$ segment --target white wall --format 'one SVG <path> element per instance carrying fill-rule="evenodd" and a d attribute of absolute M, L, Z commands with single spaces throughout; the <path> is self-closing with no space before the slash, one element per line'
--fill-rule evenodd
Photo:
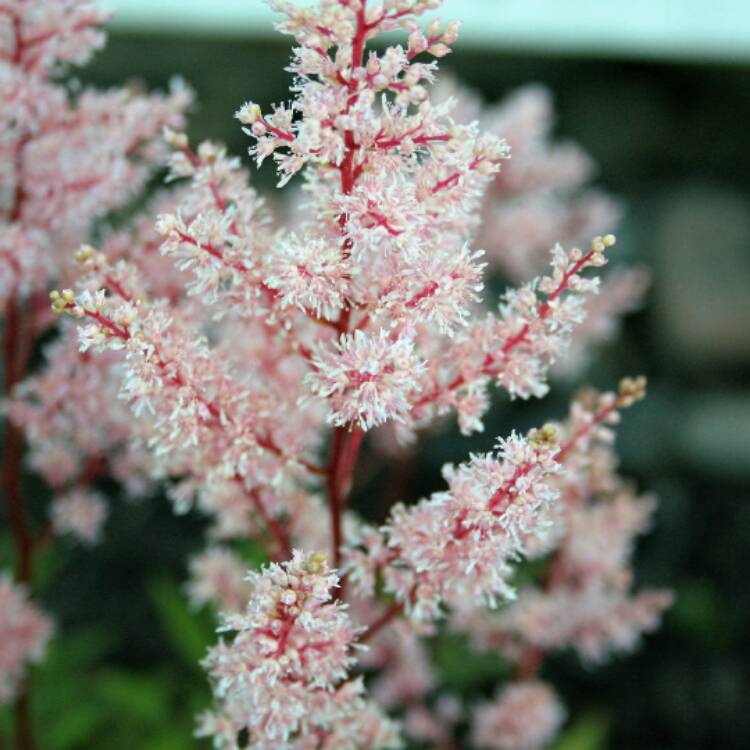
<path fill-rule="evenodd" d="M 568 50 L 586 54 L 621 55 L 643 57 L 750 61 L 750 0 L 446 0 L 439 16 L 446 20 L 457 18 L 465 22 L 462 43 L 518 50 L 563 52 Z M 172 33 L 207 33 L 251 37 L 266 36 L 271 33 L 274 16 L 262 0 L 103 0 L 115 12 L 114 27 Z"/>

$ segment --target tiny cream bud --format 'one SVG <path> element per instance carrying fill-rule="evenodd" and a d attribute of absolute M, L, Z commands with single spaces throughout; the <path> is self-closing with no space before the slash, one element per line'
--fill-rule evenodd
<path fill-rule="evenodd" d="M 166 125 L 163 130 L 163 137 L 166 143 L 178 149 L 185 149 L 188 145 L 188 139 L 186 134 L 175 130 Z"/>
<path fill-rule="evenodd" d="M 261 118 L 261 109 L 259 105 L 253 102 L 246 102 L 235 114 L 236 118 L 242 123 L 246 125 L 251 125 Z"/>
<path fill-rule="evenodd" d="M 91 259 L 94 255 L 96 251 L 91 245 L 85 244 L 84 243 L 74 255 L 75 260 L 80 263 L 83 263 Z"/>
<path fill-rule="evenodd" d="M 451 48 L 445 44 L 440 42 L 430 46 L 427 50 L 427 52 L 437 58 L 441 58 L 446 56 L 451 52 Z"/>

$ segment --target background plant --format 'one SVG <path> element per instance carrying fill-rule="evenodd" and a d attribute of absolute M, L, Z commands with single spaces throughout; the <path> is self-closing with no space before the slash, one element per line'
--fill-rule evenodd
<path fill-rule="evenodd" d="M 102 92 L 65 84 L 60 78 L 67 65 L 84 63 L 105 40 L 100 28 L 107 16 L 89 2 L 34 2 L 20 0 L 0 3 L 0 246 L 0 302 L 3 307 L 3 368 L 5 396 L 11 396 L 27 374 L 36 346 L 51 324 L 47 299 L 50 284 L 63 281 L 70 270 L 69 248 L 88 238 L 96 220 L 127 203 L 142 189 L 163 151 L 156 137 L 164 125 L 179 125 L 190 96 L 177 85 L 170 96 L 145 96 L 127 88 Z M 74 444 L 65 444 L 60 423 L 66 418 L 60 405 L 69 393 L 56 389 L 54 374 L 39 382 L 42 405 L 24 413 L 18 408 L 6 424 L 3 447 L 2 483 L 15 560 L 15 585 L 3 574 L 1 700 L 14 702 L 16 743 L 19 748 L 33 747 L 33 730 L 29 715 L 28 686 L 23 674 L 26 661 L 41 659 L 52 625 L 28 598 L 35 580 L 35 558 L 56 534 L 75 534 L 87 543 L 95 540 L 106 511 L 103 501 L 89 489 L 92 482 L 104 470 L 106 443 L 119 440 L 117 434 L 102 442 L 101 434 L 84 441 L 80 424 Z M 29 494 L 24 487 L 24 429 L 35 445 L 28 462 L 46 479 L 56 496 L 46 521 L 31 518 Z M 80 389 L 81 400 L 96 400 L 96 383 L 89 383 Z M 61 367 L 78 369 L 77 356 L 73 355 Z M 58 440 L 44 440 L 52 432 Z"/>

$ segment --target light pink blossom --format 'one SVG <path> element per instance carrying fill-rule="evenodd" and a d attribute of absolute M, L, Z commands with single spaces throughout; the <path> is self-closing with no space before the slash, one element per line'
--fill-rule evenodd
<path fill-rule="evenodd" d="M 313 358 L 314 368 L 305 379 L 313 395 L 329 400 L 331 409 L 328 421 L 336 425 L 357 424 L 365 430 L 391 419 L 403 419 L 403 415 L 409 411 L 410 399 L 418 386 L 418 377 L 425 369 L 414 349 L 413 338 L 407 334 L 394 338 L 381 328 L 378 334 L 369 335 L 359 329 L 352 335 L 344 335 L 331 347 L 318 347 Z"/>
<path fill-rule="evenodd" d="M 546 428 L 524 438 L 515 434 L 498 443 L 498 454 L 475 455 L 469 462 L 456 467 L 448 465 L 442 470 L 450 488 L 412 506 L 396 505 L 383 531 L 391 552 L 383 569 L 386 590 L 391 591 L 416 620 L 430 620 L 440 616 L 442 606 L 463 599 L 494 603 L 497 598 L 513 596 L 513 588 L 510 582 L 511 566 L 524 552 L 525 538 L 542 532 L 546 522 L 545 510 L 558 497 L 549 480 L 560 468 L 554 458 L 557 448 L 553 433 Z"/>
<path fill-rule="evenodd" d="M 322 0 L 313 6 L 274 0 L 281 31 L 294 37 L 292 98 L 265 111 L 249 100 L 236 111 L 256 163 L 274 161 L 281 186 L 294 178 L 300 184 L 287 221 L 279 221 L 248 182 L 248 172 L 219 144 L 206 140 L 194 150 L 180 126 L 164 122 L 173 195 L 157 198 L 155 235 L 143 224 L 105 237 L 101 252 L 85 245 L 77 253 L 83 276 L 74 287 L 52 292 L 52 309 L 79 320 L 79 351 L 106 360 L 96 404 L 115 397 L 128 407 L 126 437 L 111 452 L 129 458 L 154 480 L 166 480 L 177 512 L 195 508 L 211 517 L 208 538 L 224 542 L 195 559 L 189 592 L 194 602 L 223 601 L 222 629 L 228 634 L 207 658 L 215 707 L 201 718 L 198 732 L 220 748 L 339 750 L 390 748 L 399 741 L 393 724 L 365 693 L 361 669 L 374 668 L 373 696 L 387 708 L 403 705 L 416 734 L 449 744 L 458 719 L 430 706 L 435 682 L 423 639 L 443 615 L 477 647 L 501 649 L 516 665 L 519 679 L 532 679 L 547 651 L 570 645 L 589 656 L 631 645 L 666 603 L 662 594 L 631 594 L 633 537 L 646 529 L 650 506 L 617 477 L 611 442 L 619 410 L 644 395 L 641 380 L 626 380 L 618 393 L 578 398 L 566 423 L 500 439 L 495 450 L 443 468 L 448 487 L 414 504 L 397 503 L 381 526 L 366 524 L 347 504 L 364 435 L 394 424 L 404 439 L 455 411 L 462 432 L 481 431 L 494 384 L 512 399 L 545 396 L 551 371 L 572 351 L 578 356 L 588 313 L 605 318 L 630 304 L 629 297 L 596 307 L 601 272 L 615 239 L 608 233 L 579 248 L 547 237 L 551 268 L 506 291 L 493 314 L 481 311 L 486 255 L 477 246 L 484 208 L 502 193 L 536 197 L 528 216 L 545 209 L 540 193 L 576 191 L 588 176 L 589 164 L 579 151 L 548 145 L 548 116 L 539 95 L 516 101 L 498 131 L 488 133 L 453 101 L 430 97 L 439 59 L 449 53 L 459 27 L 434 21 L 421 28 L 417 17 L 440 4 L 435 0 Z M 477 714 L 477 738 L 489 748 L 531 750 L 549 741 L 562 720 L 558 703 L 545 687 L 531 681 L 513 685 Z M 240 581 L 241 563 L 228 546 L 249 535 L 266 544 L 272 564 Z M 549 558 L 549 573 L 517 591 L 516 572 L 520 560 Z M 563 227 L 568 240 L 575 212 L 564 197 L 541 232 Z M 511 132 L 521 155 L 519 170 L 504 177 L 511 150 L 500 130 Z M 401 34 L 384 49 L 367 45 L 384 31 Z M 324 555 L 292 552 L 295 547 L 330 550 L 331 569 Z M 21 410 L 32 423 L 32 388 Z M 602 217 L 601 203 L 576 226 Z M 585 339 L 609 333 L 593 322 Z M 372 643 L 370 655 L 356 658 L 365 640 Z"/>
<path fill-rule="evenodd" d="M 77 488 L 68 493 L 55 499 L 52 504 L 50 513 L 53 530 L 59 534 L 69 534 L 75 537 L 83 543 L 89 545 L 95 544 L 100 540 L 102 527 L 106 520 L 108 513 L 108 507 L 105 499 L 98 493 Z"/>
<path fill-rule="evenodd" d="M 21 585 L 13 584 L 9 576 L 3 572 L 0 576 L 0 704 L 12 700 L 29 664 L 42 659 L 52 632 L 52 624 L 49 618 L 31 601 L 25 588 Z"/>
<path fill-rule="evenodd" d="M 191 579 L 187 587 L 188 595 L 193 606 L 200 607 L 210 602 L 223 612 L 231 613 L 242 612 L 249 598 L 251 588 L 246 580 L 247 565 L 230 549 L 225 547 L 212 546 L 190 560 Z"/>
<path fill-rule="evenodd" d="M 472 734 L 474 745 L 482 750 L 540 750 L 550 744 L 558 732 L 565 718 L 565 712 L 557 696 L 551 687 L 537 680 L 512 684 L 500 691 L 493 702 L 479 706 L 475 713 Z"/>
<path fill-rule="evenodd" d="M 652 496 L 638 496 L 632 485 L 618 475 L 612 445 L 612 427 L 619 419 L 619 411 L 644 395 L 644 381 L 624 379 L 618 393 L 585 393 L 573 402 L 568 422 L 558 427 L 563 443 L 557 458 L 562 467 L 553 484 L 561 495 L 552 519 L 554 532 L 542 546 L 532 552 L 534 556 L 553 555 L 544 587 L 523 586 L 516 599 L 491 619 L 463 605 L 454 615 L 453 627 L 470 634 L 474 644 L 481 649 L 500 648 L 514 660 L 572 646 L 586 662 L 601 662 L 615 652 L 633 650 L 643 633 L 654 630 L 673 598 L 670 592 L 653 588 L 634 592 L 631 565 L 637 535 L 647 532 L 656 503 Z"/>
<path fill-rule="evenodd" d="M 332 600 L 332 590 L 338 583 L 338 577 L 330 572 L 322 555 L 307 555 L 296 550 L 291 560 L 283 565 L 272 564 L 260 573 L 249 573 L 250 597 L 244 613 L 225 614 L 223 629 L 236 633 L 229 643 L 222 642 L 212 649 L 205 663 L 212 676 L 219 711 L 202 719 L 199 734 L 213 735 L 218 747 L 234 747 L 238 731 L 249 731 L 250 748 L 306 748 L 314 740 L 317 747 L 342 748 L 357 745 L 364 747 L 393 747 L 398 744 L 394 727 L 364 698 L 361 680 L 348 680 L 348 674 L 355 662 L 352 646 L 357 634 L 344 606 Z"/>

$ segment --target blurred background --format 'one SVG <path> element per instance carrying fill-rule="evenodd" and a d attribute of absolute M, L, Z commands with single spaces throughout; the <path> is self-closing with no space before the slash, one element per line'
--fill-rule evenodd
<path fill-rule="evenodd" d="M 630 0 L 626 3 L 596 0 L 454 0 L 439 15 L 467 19 L 457 51 L 440 64 L 492 104 L 523 83 L 540 82 L 552 90 L 558 114 L 556 137 L 578 141 L 599 165 L 596 184 L 617 196 L 625 207 L 616 255 L 629 263 L 646 263 L 654 277 L 644 309 L 627 318 L 623 337 L 599 350 L 593 364 L 575 383 L 562 382 L 544 402 L 510 406 L 500 398 L 484 436 L 465 441 L 453 432 L 432 437 L 401 483 L 406 498 L 433 489 L 440 464 L 489 447 L 493 436 L 564 415 L 569 395 L 583 380 L 608 389 L 624 374 L 646 373 L 651 385 L 647 401 L 627 412 L 619 436 L 624 473 L 658 494 L 661 502 L 654 530 L 639 545 L 636 571 L 640 582 L 674 588 L 678 597 L 663 626 L 636 654 L 591 672 L 565 656 L 551 661 L 548 673 L 568 704 L 572 720 L 557 750 L 750 748 L 750 641 L 747 636 L 750 619 L 750 224 L 750 4 L 745 0 Z M 53 642 L 50 659 L 37 671 L 35 692 L 44 748 L 59 750 L 86 748 L 165 750 L 192 747 L 193 714 L 208 705 L 208 688 L 198 662 L 213 637 L 210 613 L 189 613 L 181 593 L 186 555 L 201 546 L 202 520 L 174 517 L 166 501 L 117 505 L 107 529 L 108 544 L 92 551 L 59 548 L 45 562 L 46 573 L 63 581 L 44 597 L 67 637 Z M 128 79 L 161 88 L 177 73 L 195 89 L 198 103 L 191 119 L 191 139 L 220 139 L 245 160 L 248 141 L 231 114 L 248 97 L 265 106 L 287 97 L 289 40 L 271 32 L 272 13 L 253 0 L 120 0 L 108 47 L 79 76 L 83 82 L 109 87 Z M 434 644 L 445 682 L 466 695 L 488 690 L 503 666 L 472 655 L 454 638 Z M 262 189 L 274 189 L 271 166 L 254 179 Z"/>

